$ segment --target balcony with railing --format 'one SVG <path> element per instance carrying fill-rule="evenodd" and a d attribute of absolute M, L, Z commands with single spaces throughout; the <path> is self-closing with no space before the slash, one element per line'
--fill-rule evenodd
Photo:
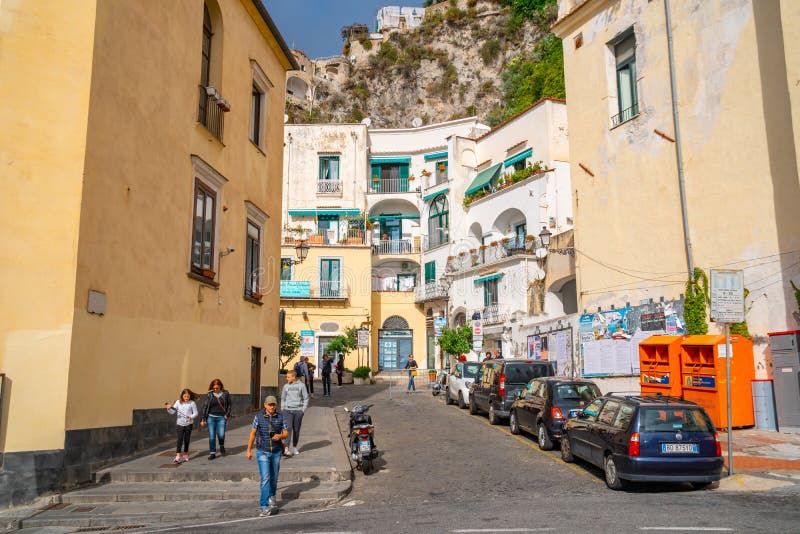
<path fill-rule="evenodd" d="M 215 88 L 209 87 L 199 86 L 199 93 L 198 122 L 204 126 L 210 133 L 220 141 L 222 141 L 224 129 L 224 113 L 230 111 L 230 107 L 225 99 L 220 96 Z"/>
<path fill-rule="evenodd" d="M 419 239 L 417 238 L 416 242 L 412 239 L 382 240 L 373 241 L 372 248 L 372 255 L 403 255 L 419 253 Z"/>
<path fill-rule="evenodd" d="M 319 245 L 340 246 L 347 245 L 362 246 L 367 244 L 366 234 L 362 229 L 356 228 L 350 228 L 345 231 L 333 228 L 318 228 L 314 229 L 304 229 L 301 231 L 297 229 L 284 229 L 281 242 L 285 245 L 293 246 L 301 240 L 306 240 L 309 245 Z"/>
<path fill-rule="evenodd" d="M 415 288 L 415 302 L 418 303 L 435 300 L 443 299 L 447 299 L 449 293 L 448 288 L 439 282 L 429 282 L 422 285 L 420 285 Z"/>
<path fill-rule="evenodd" d="M 508 313 L 496 304 L 485 306 L 482 311 L 483 325 L 488 325 L 502 323 L 506 321 L 508 317 Z"/>
<path fill-rule="evenodd" d="M 472 249 L 468 252 L 462 252 L 457 256 L 453 257 L 448 260 L 447 266 L 448 272 L 457 272 L 466 270 L 484 265 L 498 262 L 518 256 L 533 256 L 535 241 L 531 240 L 527 240 L 523 237 L 517 238 L 507 238 L 501 241 L 497 241 L 487 245 L 483 245 L 478 248 Z"/>
<path fill-rule="evenodd" d="M 343 191 L 342 180 L 317 180 L 317 195 L 341 195 Z"/>
<path fill-rule="evenodd" d="M 281 280 L 280 285 L 280 298 L 283 300 L 346 300 L 349 296 L 348 288 L 340 281 L 323 281 L 313 282 L 307 281 Z"/>
<path fill-rule="evenodd" d="M 611 128 L 615 128 L 615 127 L 636 117 L 639 113 L 638 102 L 623 110 L 619 113 L 611 117 Z"/>
<path fill-rule="evenodd" d="M 377 292 L 414 292 L 416 287 L 412 280 L 407 280 L 395 277 L 379 277 L 373 276 L 372 281 L 372 291 Z"/>
<path fill-rule="evenodd" d="M 414 182 L 408 178 L 373 178 L 368 187 L 368 193 L 378 194 L 414 193 Z"/>

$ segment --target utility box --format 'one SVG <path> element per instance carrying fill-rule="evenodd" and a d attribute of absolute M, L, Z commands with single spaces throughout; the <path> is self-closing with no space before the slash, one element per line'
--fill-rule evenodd
<path fill-rule="evenodd" d="M 640 385 L 642 394 L 660 394 L 678 397 L 682 396 L 681 369 L 680 361 L 682 337 L 678 336 L 654 335 L 640 342 L 639 347 L 640 371 Z"/>
<path fill-rule="evenodd" d="M 738 335 L 730 335 L 732 356 L 726 354 L 725 335 L 694 335 L 684 337 L 681 347 L 681 371 L 683 398 L 701 405 L 709 415 L 717 428 L 727 427 L 727 394 L 726 357 L 731 357 L 731 379 L 732 427 L 745 427 L 754 425 L 754 414 L 751 384 L 755 377 L 752 341 Z"/>
<path fill-rule="evenodd" d="M 768 333 L 770 341 L 770 348 L 773 372 L 775 400 L 778 424 L 781 430 L 794 429 L 800 429 L 800 330 Z"/>
<path fill-rule="evenodd" d="M 753 380 L 752 385 L 754 410 L 755 428 L 765 430 L 778 430 L 774 397 L 773 384 L 773 380 Z"/>

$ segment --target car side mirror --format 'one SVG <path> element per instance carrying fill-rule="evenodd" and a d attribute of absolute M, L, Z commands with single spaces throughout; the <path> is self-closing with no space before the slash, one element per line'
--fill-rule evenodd
<path fill-rule="evenodd" d="M 520 391 L 515 391 L 513 394 L 513 395 L 515 399 L 519 399 L 521 396 L 522 392 Z"/>

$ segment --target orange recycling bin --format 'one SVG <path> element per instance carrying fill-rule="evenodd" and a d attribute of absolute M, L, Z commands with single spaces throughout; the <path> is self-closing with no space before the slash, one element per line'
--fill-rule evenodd
<path fill-rule="evenodd" d="M 684 337 L 681 346 L 681 372 L 683 397 L 700 405 L 705 409 L 718 429 L 727 427 L 726 359 L 725 335 L 694 335 Z M 751 384 L 755 377 L 752 341 L 738 335 L 731 335 L 732 356 L 731 361 L 731 389 L 732 427 L 754 426 L 754 417 Z"/>
<path fill-rule="evenodd" d="M 678 397 L 682 396 L 681 369 L 680 363 L 682 336 L 654 335 L 640 342 L 639 347 L 640 371 L 640 384 L 642 394 L 660 394 Z"/>

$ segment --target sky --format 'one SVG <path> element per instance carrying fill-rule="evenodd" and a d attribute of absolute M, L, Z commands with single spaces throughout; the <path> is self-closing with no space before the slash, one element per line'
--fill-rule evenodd
<path fill-rule="evenodd" d="M 379 8 L 392 5 L 420 7 L 424 0 L 408 0 L 402 1 L 394 0 L 262 0 L 287 44 L 291 48 L 302 50 L 313 59 L 341 54 L 343 42 L 339 33 L 342 27 L 355 23 L 365 24 L 372 30 L 375 25 L 375 16 Z"/>

